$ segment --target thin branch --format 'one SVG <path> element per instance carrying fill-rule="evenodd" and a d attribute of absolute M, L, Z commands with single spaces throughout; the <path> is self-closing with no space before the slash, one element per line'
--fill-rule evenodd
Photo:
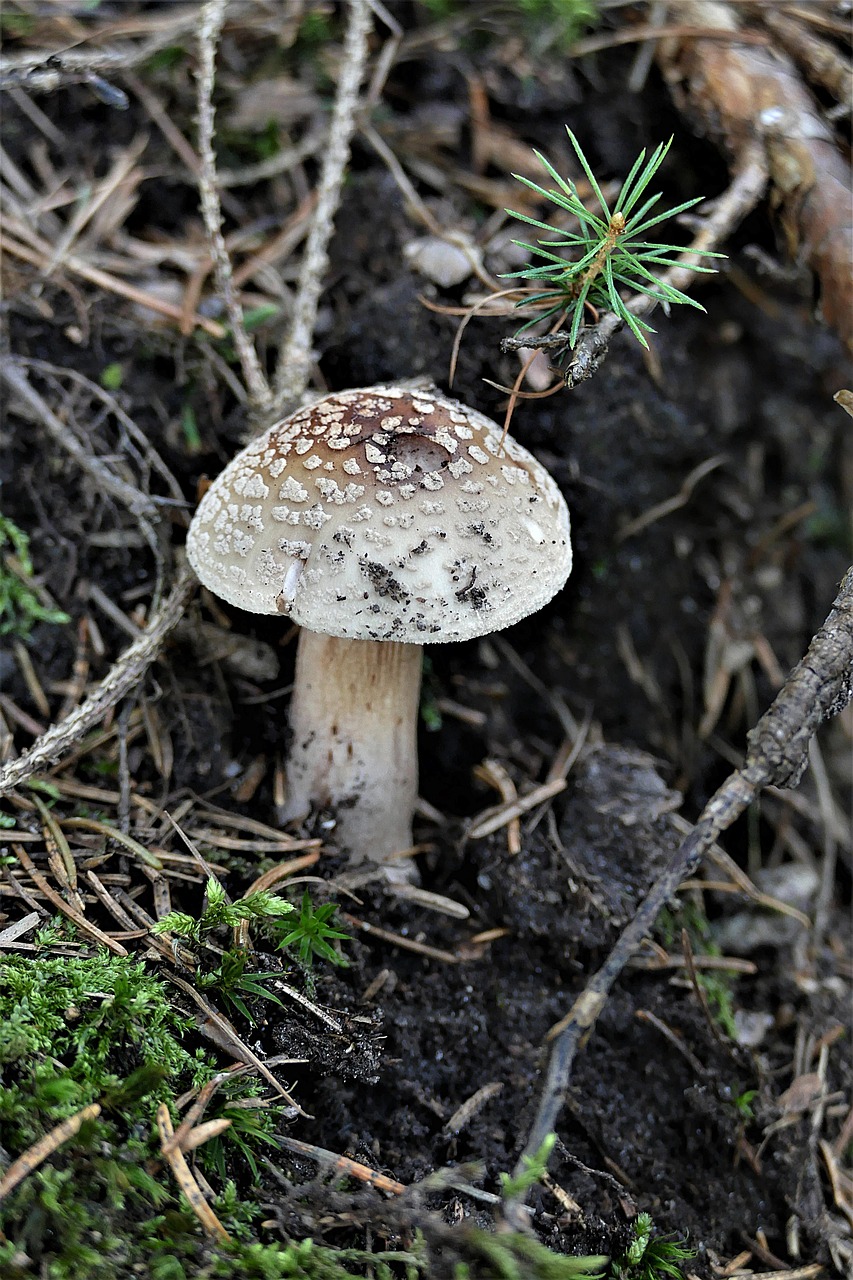
<path fill-rule="evenodd" d="M 516 1177 L 525 1170 L 524 1156 L 532 1156 L 556 1125 L 567 1093 L 576 1056 L 588 1040 L 615 982 L 653 927 L 658 914 L 686 879 L 693 874 L 716 840 L 767 785 L 796 786 L 806 766 L 810 740 L 824 720 L 839 713 L 853 697 L 853 567 L 846 574 L 829 615 L 778 696 L 749 734 L 745 764 L 730 776 L 710 801 L 662 875 L 657 879 L 599 970 L 594 974 L 566 1016 L 549 1033 L 555 1041 L 538 1110 L 524 1153 L 516 1166 Z"/>
<path fill-rule="evenodd" d="M 142 63 L 161 49 L 179 41 L 180 37 L 195 28 L 198 18 L 195 5 L 179 8 L 150 38 L 106 48 L 83 44 L 79 47 L 44 48 L 0 57 L 0 90 L 17 86 L 28 90 L 51 93 L 66 84 L 90 81 L 94 75 L 115 73 Z"/>
<path fill-rule="evenodd" d="M 62 422 L 28 380 L 24 371 L 25 362 L 12 357 L 0 359 L 0 377 L 31 412 L 57 445 L 105 492 L 122 504 L 139 520 L 159 520 L 160 513 L 155 502 L 150 496 L 123 480 L 103 461 L 86 450 L 66 424 Z M 156 540 L 149 526 L 148 530 L 155 546 Z"/>
<path fill-rule="evenodd" d="M 198 133 L 200 168 L 198 178 L 202 213 L 213 259 L 218 288 L 224 301 L 235 346 L 252 407 L 258 413 L 268 412 L 271 402 L 271 391 L 261 367 L 256 351 L 245 329 L 242 311 L 234 291 L 232 266 L 222 231 L 222 213 L 217 187 L 216 159 L 213 145 L 214 133 L 214 109 L 212 99 L 216 71 L 215 64 L 216 50 L 224 20 L 227 0 L 209 0 L 203 9 L 199 33 L 199 66 L 197 78 Z"/>
<path fill-rule="evenodd" d="M 333 220 L 339 205 L 343 179 L 348 162 L 359 102 L 359 93 L 366 66 L 371 18 L 369 0 L 349 0 L 347 26 L 337 92 L 330 128 L 328 144 L 317 189 L 317 206 L 302 261 L 291 324 L 280 352 L 275 384 L 274 413 L 278 418 L 298 407 L 308 384 L 312 362 L 312 345 L 323 281 L 328 261 L 328 247 L 333 229 Z"/>
<path fill-rule="evenodd" d="M 132 690 L 158 655 L 166 638 L 182 617 L 187 602 L 197 583 L 192 572 L 186 564 L 179 572 L 172 590 L 158 611 L 153 614 L 146 630 L 117 660 L 105 677 L 80 706 L 63 721 L 51 726 L 24 755 L 7 763 L 0 773 L 0 795 L 19 786 L 51 764 L 57 761 L 101 721 L 108 711 Z"/>

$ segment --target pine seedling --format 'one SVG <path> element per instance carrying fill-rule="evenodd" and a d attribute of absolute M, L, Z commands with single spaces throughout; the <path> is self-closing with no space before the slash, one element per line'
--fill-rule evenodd
<path fill-rule="evenodd" d="M 577 230 L 566 229 L 508 209 L 517 219 L 550 234 L 554 239 L 539 239 L 536 244 L 514 241 L 541 262 L 505 276 L 533 282 L 534 291 L 515 305 L 538 308 L 536 316 L 520 328 L 519 334 L 544 319 L 561 316 L 557 329 L 568 327 L 568 347 L 574 347 L 587 305 L 616 313 L 644 347 L 649 347 L 645 334 L 654 332 L 652 326 L 631 311 L 619 288 L 649 297 L 661 305 L 685 304 L 704 311 L 700 304 L 680 290 L 662 280 L 653 270 L 678 265 L 699 273 L 713 273 L 715 268 L 678 260 L 685 247 L 658 241 L 648 235 L 655 227 L 695 206 L 703 197 L 688 200 L 669 210 L 656 211 L 661 194 L 648 195 L 649 185 L 665 159 L 673 140 L 657 146 L 647 159 L 645 148 L 637 158 L 611 208 L 575 135 L 567 128 L 568 136 L 601 211 L 587 209 L 571 179 L 562 177 L 541 152 L 533 152 L 557 186 L 546 189 L 522 175 L 514 175 L 521 183 L 577 220 Z M 719 258 L 726 255 L 704 251 L 691 251 L 692 257 Z"/>

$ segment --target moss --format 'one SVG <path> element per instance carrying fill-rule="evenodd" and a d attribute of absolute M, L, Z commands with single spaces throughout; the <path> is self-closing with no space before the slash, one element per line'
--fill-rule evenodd
<path fill-rule="evenodd" d="M 155 1258 L 164 1213 L 177 1234 L 168 1237 L 170 1254 L 197 1258 L 205 1247 L 194 1216 L 184 1211 L 171 1175 L 160 1166 L 153 1122 L 157 1105 L 209 1080 L 219 1065 L 208 1051 L 184 1045 L 194 1024 L 170 1003 L 165 985 L 140 962 L 104 954 L 83 958 L 7 958 L 0 969 L 0 1146 L 13 1161 L 64 1120 L 97 1101 L 102 1112 L 24 1177 L 2 1204 L 0 1223 L 7 1242 L 0 1253 L 2 1274 L 28 1274 L 30 1265 L 50 1280 L 71 1280 L 82 1275 L 110 1279 L 135 1274 L 134 1265 Z M 249 1103 L 259 1087 L 250 1080 L 232 1081 L 209 1115 L 247 1116 L 249 1125 L 233 1129 L 198 1153 L 201 1165 L 225 1167 L 224 1152 L 240 1177 L 249 1140 L 268 1140 L 276 1116 L 268 1110 L 236 1108 L 234 1102 Z M 225 1208 L 234 1217 L 236 1200 Z"/>

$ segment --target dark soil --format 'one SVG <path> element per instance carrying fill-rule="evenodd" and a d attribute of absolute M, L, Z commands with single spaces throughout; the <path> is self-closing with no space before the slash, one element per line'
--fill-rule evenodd
<path fill-rule="evenodd" d="M 343 911 L 458 957 L 447 963 L 362 935 L 347 946 L 350 969 L 318 973 L 315 999 L 346 1025 L 337 1037 L 303 1010 L 259 1033 L 255 1051 L 311 1059 L 288 1078 L 310 1119 L 287 1132 L 412 1184 L 440 1168 L 478 1162 L 478 1185 L 493 1192 L 524 1146 L 542 1087 L 550 1027 L 565 1014 L 680 841 L 674 809 L 693 819 L 742 753 L 746 732 L 774 695 L 773 662 L 787 673 L 827 612 L 846 564 L 843 417 L 830 398 L 851 376 L 841 344 L 812 318 L 811 298 L 761 277 L 744 248 L 776 249 L 768 212 L 756 213 L 727 246 L 731 262 L 700 295 L 707 312 L 657 313 L 653 363 L 622 334 L 598 376 L 572 392 L 518 406 L 512 432 L 551 469 L 571 508 L 576 567 L 566 589 L 540 614 L 493 641 L 432 649 L 425 691 L 440 709 L 441 727 L 421 728 L 421 795 L 446 821 L 423 821 L 416 834 L 434 846 L 418 860 L 423 886 L 467 905 L 471 919 L 454 921 L 362 887 Z M 788 1248 L 795 1219 L 800 1261 L 829 1263 L 835 1220 L 816 1144 L 825 1135 L 814 1132 L 812 1110 L 786 1111 L 779 1100 L 797 1072 L 816 1071 L 820 1039 L 848 1022 L 850 969 L 841 944 L 850 888 L 849 847 L 843 848 L 825 943 L 812 955 L 803 930 L 751 933 L 756 921 L 786 922 L 732 895 L 687 889 L 657 932 L 659 968 L 650 947 L 616 986 L 576 1067 L 550 1172 L 583 1212 L 568 1214 L 544 1187 L 531 1193 L 540 1237 L 567 1252 L 619 1251 L 637 1209 L 697 1248 L 697 1275 L 755 1244 L 754 1264 L 796 1264 Z M 26 273 L 6 290 L 10 349 L 94 379 L 113 361 L 123 365 L 122 403 L 179 481 L 188 503 L 239 445 L 244 416 L 199 343 L 135 320 L 127 303 L 91 291 L 82 301 L 50 280 L 38 291 Z M 257 643 L 260 669 L 204 662 L 191 635 L 179 631 L 145 691 L 173 751 L 170 774 L 158 773 L 142 736 L 129 747 L 133 782 L 166 809 L 200 791 L 226 809 L 276 825 L 272 767 L 286 747 L 286 704 L 294 651 L 279 627 L 200 598 L 190 614 Z M 366 145 L 358 143 L 336 228 L 318 343 L 320 372 L 331 389 L 426 373 L 444 387 L 456 320 L 425 309 L 420 295 L 457 304 L 465 290 L 439 291 L 404 266 L 412 226 L 393 180 Z M 90 674 L 100 676 L 128 638 L 88 595 L 92 583 L 126 614 L 151 595 L 154 561 L 130 518 L 77 476 L 37 426 L 10 414 L 3 429 L 4 514 L 32 533 L 31 555 L 49 592 L 75 618 L 94 613 L 104 643 Z M 642 145 L 676 134 L 664 179 L 668 202 L 720 191 L 727 174 L 710 142 L 689 135 L 653 72 L 639 97 L 621 89 L 633 54 L 612 50 L 566 81 L 523 82 L 487 47 L 483 67 L 495 118 L 552 157 L 565 153 L 564 124 L 576 128 L 598 173 L 623 174 Z M 484 840 L 465 840 L 465 821 L 497 799 L 471 772 L 484 757 L 502 762 L 522 792 L 542 780 L 562 740 L 561 709 L 591 723 L 589 742 L 548 811 L 522 820 L 522 852 L 509 854 L 505 829 Z M 786 897 L 784 868 L 817 866 L 821 835 L 814 781 L 806 780 L 799 814 L 776 799 L 728 834 L 725 848 L 752 876 L 774 871 Z M 78 85 L 39 100 L 51 120 L 77 119 L 62 166 L 75 182 L 104 171 L 105 155 L 150 127 L 137 102 L 119 115 Z M 395 72 L 385 97 L 401 130 L 440 110 L 465 123 L 467 56 L 436 49 Z M 497 348 L 513 321 L 472 321 L 462 345 L 453 393 L 500 419 L 505 400 L 482 379 L 511 383 L 519 365 Z M 179 235 L 197 218 L 192 190 L 155 172 L 175 163 L 158 134 L 145 157 L 152 174 L 125 230 L 139 237 Z M 739 1044 L 713 1002 L 709 1017 L 680 961 L 684 926 L 697 950 L 725 925 L 725 952 L 753 960 L 756 971 L 724 980 Z M 269 1176 L 262 1196 L 285 1221 L 319 1235 L 340 1206 L 322 1179 L 294 1193 Z M 43 688 L 68 679 L 75 657 L 75 628 L 35 627 L 29 646 Z M 715 724 L 699 735 L 720 629 L 746 646 Z M 93 451 L 109 455 L 127 443 L 78 394 L 73 413 Z M 695 466 L 720 458 L 681 505 L 624 538 L 626 524 L 676 495 Z M 25 170 L 34 141 L 32 123 L 7 104 L 4 145 Z M 10 649 L 0 671 L 10 701 L 40 718 Z M 850 1102 L 850 1054 L 833 1047 L 824 1092 Z M 848 744 L 837 725 L 821 741 L 829 777 L 841 783 Z M 470 226 L 480 214 L 456 187 L 432 204 Z M 435 1196 L 447 1220 L 484 1211 L 460 1192 Z M 267 768 L 249 801 L 228 795 L 259 755 Z M 264 192 L 248 189 L 235 198 L 243 221 L 262 216 Z M 189 451 L 179 425 L 185 404 L 195 411 L 202 449 Z M 276 1162 L 295 1181 L 314 1179 L 315 1165 L 281 1153 Z M 367 1197 L 372 1223 L 398 1224 L 398 1209 Z M 139 486 L 166 492 L 142 461 L 124 466 Z M 256 873 L 235 858 L 228 891 L 237 895 Z M 32 374 L 48 401 L 68 389 L 58 380 Z M 484 1085 L 495 1085 L 469 1115 L 450 1121 Z M 333 852 L 319 865 L 328 879 L 338 862 Z M 463 127 L 456 162 L 468 160 Z"/>

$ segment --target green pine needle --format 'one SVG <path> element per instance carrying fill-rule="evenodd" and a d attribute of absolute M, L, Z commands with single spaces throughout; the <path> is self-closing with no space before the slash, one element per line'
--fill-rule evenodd
<path fill-rule="evenodd" d="M 601 211 L 596 213 L 585 207 L 572 180 L 561 176 L 543 154 L 533 151 L 556 186 L 547 189 L 521 175 L 514 175 L 523 185 L 577 219 L 577 230 L 569 230 L 508 209 L 519 221 L 550 234 L 535 244 L 519 240 L 513 242 L 531 254 L 531 264 L 503 278 L 527 280 L 545 286 L 542 291 L 526 296 L 516 306 L 537 308 L 536 315 L 518 330 L 518 335 L 536 323 L 562 313 L 561 328 L 566 328 L 569 348 L 575 345 L 582 325 L 585 304 L 617 314 L 644 347 L 649 347 L 645 334 L 655 332 L 646 321 L 633 314 L 619 289 L 649 297 L 661 305 L 688 305 L 703 311 L 702 306 L 682 291 L 666 283 L 649 266 L 666 269 L 678 265 L 700 273 L 714 273 L 715 267 L 680 262 L 685 247 L 646 239 L 647 231 L 695 206 L 702 197 L 683 202 L 670 210 L 656 211 L 661 193 L 648 195 L 648 188 L 667 155 L 673 139 L 658 145 L 648 158 L 644 149 L 634 162 L 613 206 L 609 206 L 575 135 L 567 128 L 568 137 Z M 692 251 L 703 258 L 721 258 L 725 255 L 708 251 Z M 568 250 L 572 256 L 564 256 L 554 250 Z"/>

